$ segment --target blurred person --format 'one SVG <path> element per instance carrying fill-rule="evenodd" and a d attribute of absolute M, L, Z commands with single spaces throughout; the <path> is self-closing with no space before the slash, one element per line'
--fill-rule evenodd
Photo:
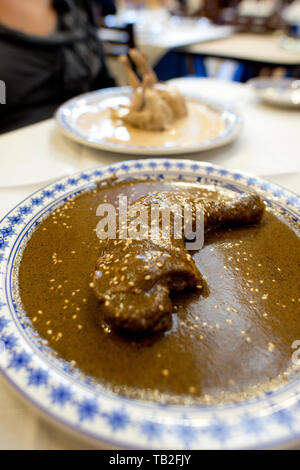
<path fill-rule="evenodd" d="M 6 83 L 6 105 L 0 109 L 0 133 L 8 131 L 52 117 L 57 107 L 66 100 L 74 96 L 91 90 L 113 86 L 114 82 L 110 76 L 104 61 L 103 52 L 98 36 L 91 4 L 88 0 L 0 0 L 0 79 Z"/>

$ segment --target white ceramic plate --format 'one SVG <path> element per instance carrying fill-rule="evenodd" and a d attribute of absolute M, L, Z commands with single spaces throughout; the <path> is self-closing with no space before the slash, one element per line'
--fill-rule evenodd
<path fill-rule="evenodd" d="M 286 79 L 264 78 L 257 78 L 249 80 L 249 84 L 252 88 L 257 96 L 263 101 L 276 106 L 283 107 L 300 108 L 300 80 L 285 78 Z"/>
<path fill-rule="evenodd" d="M 84 129 L 78 125 L 78 117 L 83 113 L 94 112 L 101 109 L 106 109 L 111 101 L 123 97 L 128 97 L 131 93 L 131 87 L 120 87 L 101 90 L 76 97 L 63 104 L 58 110 L 56 114 L 56 121 L 59 127 L 66 136 L 82 144 L 95 148 L 118 153 L 145 155 L 171 155 L 197 152 L 216 148 L 227 144 L 233 141 L 238 135 L 241 129 L 241 118 L 233 111 L 213 102 L 197 96 L 189 95 L 185 93 L 186 97 L 195 102 L 206 106 L 209 110 L 218 114 L 223 122 L 223 130 L 220 135 L 213 139 L 204 141 L 200 139 L 197 143 L 190 144 L 166 146 L 141 146 L 109 141 L 110 140 L 100 138 L 94 128 L 91 130 L 90 128 Z"/>
<path fill-rule="evenodd" d="M 238 192 L 255 190 L 273 207 L 280 208 L 296 221 L 300 222 L 300 197 L 266 181 L 238 171 L 232 171 L 208 164 L 185 160 L 163 158 L 128 161 L 94 169 L 70 176 L 40 190 L 14 208 L 0 223 L 0 369 L 5 378 L 30 402 L 46 415 L 54 420 L 91 439 L 126 448 L 172 448 L 176 449 L 241 448 L 276 446 L 300 437 L 300 378 L 292 375 L 285 386 L 246 401 L 218 406 L 167 406 L 125 398 L 104 390 L 101 386 L 96 388 L 82 376 L 78 377 L 62 362 L 52 357 L 45 346 L 41 345 L 37 334 L 28 318 L 18 305 L 18 292 L 16 284 L 16 259 L 36 226 L 50 212 L 69 197 L 93 187 L 96 181 L 105 180 L 113 174 L 122 180 L 153 176 L 208 184 Z"/>
<path fill-rule="evenodd" d="M 288 35 L 283 35 L 280 39 L 279 44 L 282 48 L 290 52 L 297 53 L 295 54 L 300 53 L 300 38 L 296 37 L 286 36 Z"/>

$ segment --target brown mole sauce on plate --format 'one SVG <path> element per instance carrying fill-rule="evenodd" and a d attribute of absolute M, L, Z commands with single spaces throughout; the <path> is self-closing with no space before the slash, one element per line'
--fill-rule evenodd
<path fill-rule="evenodd" d="M 300 337 L 300 295 L 299 288 L 300 270 L 300 239 L 286 219 L 267 210 L 260 225 L 219 231 L 207 234 L 204 248 L 194 255 L 195 262 L 208 283 L 209 293 L 205 295 L 190 290 L 173 296 L 173 329 L 156 336 L 135 336 L 114 331 L 102 322 L 97 299 L 90 285 L 99 251 L 99 242 L 95 230 L 100 218 L 95 215 L 98 204 L 105 202 L 116 204 L 119 195 L 126 195 L 129 203 L 150 192 L 186 189 L 200 191 L 202 186 L 185 183 L 154 181 L 141 181 L 132 183 L 118 183 L 95 189 L 78 196 L 53 213 L 38 226 L 25 248 L 19 270 L 19 292 L 24 309 L 39 334 L 60 357 L 73 364 L 86 375 L 94 378 L 106 388 L 126 396 L 172 403 L 206 403 L 239 399 L 283 382 L 285 372 L 291 365 L 292 343 Z M 203 196 L 214 199 L 221 197 L 217 190 L 203 186 Z"/>

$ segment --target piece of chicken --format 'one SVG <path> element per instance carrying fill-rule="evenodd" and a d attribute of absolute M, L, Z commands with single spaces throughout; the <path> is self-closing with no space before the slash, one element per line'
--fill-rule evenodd
<path fill-rule="evenodd" d="M 115 110 L 112 111 L 115 118 L 121 119 L 132 126 L 147 130 L 158 131 L 162 131 L 170 128 L 175 121 L 187 115 L 187 108 L 184 98 L 176 88 L 161 82 L 159 82 L 153 70 L 149 65 L 144 54 L 136 49 L 132 49 L 129 54 L 131 60 L 136 66 L 142 78 L 141 82 L 132 67 L 130 62 L 127 56 L 121 56 L 120 61 L 124 68 L 129 83 L 133 90 L 133 95 L 130 103 L 128 107 L 122 106 L 122 112 Z"/>
<path fill-rule="evenodd" d="M 115 327 L 130 331 L 147 331 L 154 332 L 167 330 L 171 327 L 172 302 L 170 296 L 170 291 L 180 291 L 188 287 L 198 289 L 200 293 L 205 283 L 201 275 L 185 245 L 184 229 L 187 220 L 183 220 L 181 238 L 174 235 L 174 223 L 170 224 L 170 237 L 165 237 L 162 231 L 154 232 L 148 229 L 150 220 L 147 224 L 148 238 L 132 238 L 120 239 L 118 231 L 117 239 L 107 239 L 101 241 L 101 254 L 98 260 L 92 284 L 94 291 L 100 302 L 99 307 L 100 317 L 111 323 Z M 148 208 L 150 213 L 153 205 L 158 206 L 160 210 L 177 207 L 182 208 L 188 204 L 192 209 L 191 219 L 195 226 L 197 207 L 201 204 L 205 231 L 236 225 L 246 225 L 259 223 L 264 213 L 264 203 L 258 195 L 249 193 L 232 200 L 228 200 L 212 202 L 204 201 L 201 196 L 192 195 L 187 192 L 163 192 L 151 194 L 140 199 L 132 205 L 131 209 L 142 207 Z M 135 216 L 129 216 L 128 226 Z"/>

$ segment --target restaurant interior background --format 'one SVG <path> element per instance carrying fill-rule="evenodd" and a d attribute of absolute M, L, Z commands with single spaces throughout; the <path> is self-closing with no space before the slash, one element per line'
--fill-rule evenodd
<path fill-rule="evenodd" d="M 120 0 L 117 4 L 117 11 L 115 15 L 108 15 L 99 20 L 101 25 L 112 29 L 118 25 L 128 28 L 129 33 L 127 39 L 130 45 L 135 44 L 144 49 L 150 58 L 151 63 L 161 80 L 190 75 L 202 77 L 214 77 L 243 82 L 257 76 L 299 76 L 299 66 L 296 55 L 294 63 L 286 64 L 283 57 L 269 57 L 269 44 L 278 42 L 287 50 L 298 51 L 300 5 L 298 1 L 283 0 L 223 0 L 195 0 L 167 1 L 151 0 L 145 2 Z M 109 42 L 118 39 L 118 33 L 101 29 L 101 36 L 106 43 L 105 48 L 113 68 L 112 56 L 125 49 Z M 226 42 L 220 41 L 207 47 L 198 46 L 199 43 L 217 40 L 219 38 L 232 38 Z M 115 73 L 116 80 L 123 85 L 124 80 L 119 73 Z M 212 25 L 224 26 L 222 28 L 211 28 Z M 132 32 L 131 24 L 134 24 Z M 122 34 L 119 38 L 122 41 Z"/>
<path fill-rule="evenodd" d="M 183 93 L 192 93 L 234 111 L 238 117 L 231 138 L 222 140 L 222 145 L 210 145 L 195 152 L 176 151 L 176 157 L 186 158 L 200 165 L 207 162 L 209 172 L 216 165 L 238 177 L 239 171 L 248 173 L 288 189 L 295 194 L 300 194 L 299 110 L 300 100 L 300 0 L 115 0 L 92 0 L 93 12 L 109 73 L 117 86 L 127 86 L 127 79 L 118 57 L 133 48 L 138 48 L 145 53 L 160 81 L 171 81 Z M 111 149 L 77 136 L 75 131 L 65 127 L 61 116 L 42 116 L 30 121 L 7 128 L 4 86 L 0 88 L 2 106 L 0 120 L 0 220 L 21 201 L 50 183 L 68 175 L 98 166 L 111 165 L 148 156 L 161 158 L 155 151 L 131 151 Z M 28 408 L 1 380 L 0 385 L 0 449 L 64 449 L 93 448 L 94 444 L 70 435 Z M 257 79 L 274 79 L 275 94 L 270 96 L 268 83 L 266 96 Z M 262 446 L 268 446 L 267 435 L 255 431 L 247 438 L 262 441 Z M 22 86 L 29 76 L 15 73 L 14 80 Z M 221 435 L 216 447 L 224 445 L 225 436 Z M 292 94 L 281 96 L 287 86 Z M 6 100 L 9 96 L 9 83 L 6 83 Z M 4 66 L 0 59 L 0 79 Z M 287 79 L 287 85 L 283 85 L 282 79 Z M 65 116 L 72 112 L 67 108 Z M 252 440 L 255 448 L 258 441 Z M 0 52 L 2 38 L 0 30 Z"/>

